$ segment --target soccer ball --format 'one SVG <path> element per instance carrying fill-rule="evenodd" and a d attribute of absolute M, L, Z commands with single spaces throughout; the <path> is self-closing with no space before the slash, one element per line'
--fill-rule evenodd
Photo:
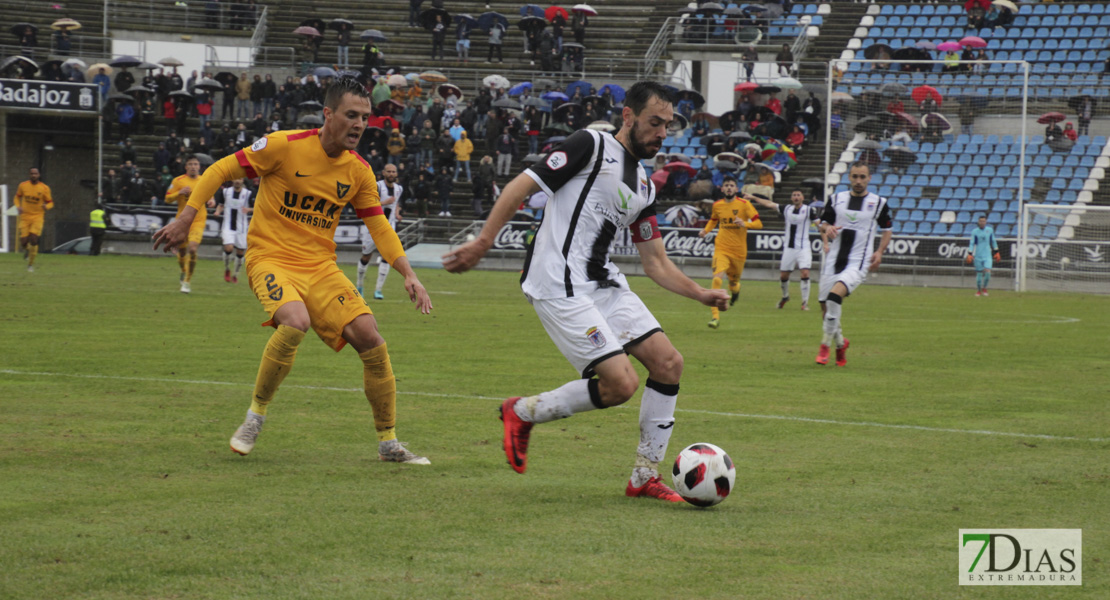
<path fill-rule="evenodd" d="M 672 472 L 672 478 L 674 489 L 684 500 L 698 507 L 709 507 L 717 504 L 724 500 L 732 490 L 735 480 L 735 468 L 729 456 L 720 447 L 707 443 L 696 443 L 682 450 L 676 458 Z"/>

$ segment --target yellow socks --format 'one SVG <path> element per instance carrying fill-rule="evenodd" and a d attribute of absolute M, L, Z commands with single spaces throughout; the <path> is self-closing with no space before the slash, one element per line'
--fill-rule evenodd
<path fill-rule="evenodd" d="M 34 262 L 39 250 L 39 244 L 30 245 L 29 243 L 26 247 L 28 252 L 27 256 L 28 260 L 28 265 L 32 267 Z"/>
<path fill-rule="evenodd" d="M 365 394 L 372 408 L 377 436 L 379 442 L 387 441 L 396 439 L 395 429 L 396 411 L 396 385 L 385 343 L 379 346 L 358 354 L 364 365 L 364 382 Z"/>
<path fill-rule="evenodd" d="M 279 325 L 268 342 L 264 351 L 256 380 L 252 402 L 250 410 L 259 415 L 266 415 L 267 406 L 274 396 L 279 386 L 290 371 L 296 354 L 297 348 L 305 336 L 305 332 L 289 326 Z"/>
<path fill-rule="evenodd" d="M 188 253 L 188 260 L 186 264 L 184 282 L 190 282 L 194 272 L 197 260 L 197 257 L 195 253 Z"/>
<path fill-rule="evenodd" d="M 723 284 L 722 278 L 718 277 L 713 277 L 712 280 L 711 289 L 721 289 Z M 715 307 L 711 307 L 711 311 L 712 319 L 719 319 L 719 309 Z"/>
<path fill-rule="evenodd" d="M 184 254 L 179 253 L 177 257 L 180 269 L 183 275 L 186 271 L 186 260 Z"/>

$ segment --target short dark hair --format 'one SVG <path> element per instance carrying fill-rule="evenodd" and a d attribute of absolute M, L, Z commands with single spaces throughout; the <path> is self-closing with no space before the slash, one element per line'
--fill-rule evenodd
<path fill-rule="evenodd" d="M 191 160 L 196 160 L 199 165 L 200 161 L 199 157 L 194 154 L 190 154 L 185 157 L 184 163 L 186 163 L 190 161 Z"/>
<path fill-rule="evenodd" d="M 978 216 L 977 220 L 980 219 L 987 219 L 987 216 L 984 214 Z"/>
<path fill-rule="evenodd" d="M 369 99 L 370 95 L 366 90 L 364 85 L 359 82 L 356 78 L 349 76 L 342 76 L 331 82 L 327 89 L 325 96 L 325 106 L 334 111 L 338 108 L 343 95 L 350 94 L 363 98 Z"/>
<path fill-rule="evenodd" d="M 858 167 L 862 167 L 867 169 L 870 176 L 871 172 L 871 167 L 866 161 L 860 160 L 851 164 L 849 171 Z"/>
<path fill-rule="evenodd" d="M 796 187 L 791 190 L 791 194 L 796 191 L 802 193 L 804 197 L 808 196 L 807 191 L 805 188 L 800 187 Z"/>
<path fill-rule="evenodd" d="M 730 175 L 725 175 L 722 180 L 722 185 L 726 182 L 730 181 L 737 184 L 737 180 L 734 176 Z"/>
<path fill-rule="evenodd" d="M 645 108 L 652 97 L 656 97 L 665 102 L 674 105 L 674 98 L 672 92 L 666 87 L 660 83 L 649 81 L 642 81 L 632 85 L 626 93 L 625 102 L 625 106 L 631 108 L 634 114 L 639 114 Z"/>

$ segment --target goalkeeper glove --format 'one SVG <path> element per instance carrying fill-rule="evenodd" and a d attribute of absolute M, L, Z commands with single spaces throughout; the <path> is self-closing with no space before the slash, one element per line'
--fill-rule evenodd
<path fill-rule="evenodd" d="M 973 254 L 970 253 L 966 255 L 965 263 L 970 264 L 973 262 Z"/>
<path fill-rule="evenodd" d="M 996 261 L 1000 261 L 1001 259 L 1000 254 L 997 250 L 993 255 L 993 259 Z"/>

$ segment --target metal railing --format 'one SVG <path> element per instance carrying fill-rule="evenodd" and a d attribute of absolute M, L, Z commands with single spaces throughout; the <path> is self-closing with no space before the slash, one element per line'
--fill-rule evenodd
<path fill-rule="evenodd" d="M 424 219 L 418 219 L 403 226 L 397 233 L 403 248 L 409 248 L 422 242 L 425 238 L 427 227 Z"/>
<path fill-rule="evenodd" d="M 217 69 L 234 68 L 268 67 L 278 69 L 292 69 L 295 64 L 295 49 L 290 47 L 283 47 L 269 46 L 236 48 L 236 53 L 234 57 L 220 56 L 216 48 L 210 45 L 206 45 L 205 52 L 205 69 L 211 67 Z"/>
<path fill-rule="evenodd" d="M 116 0 L 107 2 L 106 22 L 110 21 L 114 27 L 123 29 L 136 26 L 186 28 L 201 28 L 215 30 L 250 30 L 256 28 L 259 15 L 265 12 L 266 6 L 262 5 L 251 6 L 244 3 L 231 4 L 200 2 L 189 3 L 179 0 L 172 3 L 162 0 Z"/>
<path fill-rule="evenodd" d="M 250 45 L 252 49 L 260 49 L 265 41 L 268 27 L 268 6 L 263 6 L 261 12 L 258 17 L 254 31 L 251 38 Z"/>

